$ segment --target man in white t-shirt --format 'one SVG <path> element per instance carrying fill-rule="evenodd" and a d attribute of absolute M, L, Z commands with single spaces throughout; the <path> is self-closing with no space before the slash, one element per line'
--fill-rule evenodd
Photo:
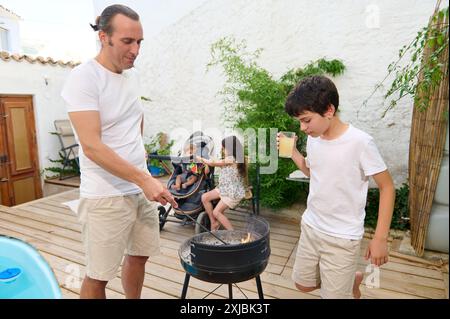
<path fill-rule="evenodd" d="M 292 159 L 301 171 L 310 178 L 310 187 L 306 210 L 302 216 L 301 231 L 292 277 L 298 289 L 306 293 L 320 288 L 322 298 L 360 298 L 359 286 L 363 278 L 363 274 L 356 271 L 359 257 L 360 244 L 364 231 L 365 207 L 370 175 L 374 179 L 380 190 L 380 198 L 378 220 L 374 236 L 367 249 L 365 256 L 376 266 L 380 266 L 388 261 L 388 253 L 387 242 L 395 199 L 395 190 L 392 179 L 372 137 L 366 133 L 348 124 L 343 123 L 336 114 L 339 103 L 338 91 L 331 80 L 322 76 L 312 76 L 304 79 L 292 90 L 287 99 L 285 107 L 286 112 L 300 121 L 301 129 L 308 135 L 306 151 L 306 159 L 294 146 Z"/>
<path fill-rule="evenodd" d="M 116 276 L 124 255 L 121 278 L 126 298 L 140 298 L 145 272 L 145 264 L 148 257 L 159 253 L 159 227 L 157 203 L 164 205 L 169 202 L 176 208 L 177 204 L 166 188 L 149 174 L 146 164 L 145 150 L 142 137 L 143 127 L 143 111 L 138 90 L 139 84 L 135 72 L 131 69 L 138 54 L 143 36 L 143 30 L 137 13 L 128 7 L 121 5 L 113 5 L 106 8 L 91 27 L 98 32 L 102 47 L 97 56 L 73 69 L 66 82 L 61 95 L 66 102 L 70 119 L 81 147 L 79 153 L 81 174 L 80 195 L 78 213 L 82 226 L 83 241 L 86 253 L 86 274 L 80 292 L 80 298 L 105 298 L 105 285 Z"/>

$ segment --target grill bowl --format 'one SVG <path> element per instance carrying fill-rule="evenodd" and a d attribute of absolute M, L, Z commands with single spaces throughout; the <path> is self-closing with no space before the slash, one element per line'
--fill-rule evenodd
<path fill-rule="evenodd" d="M 232 283 L 244 281 L 251 279 L 263 272 L 267 265 L 270 255 L 270 246 L 269 225 L 264 219 L 260 218 L 252 217 L 248 224 L 249 226 L 247 230 L 227 230 L 215 231 L 213 234 L 220 238 L 228 244 L 224 244 L 209 233 L 205 233 L 199 234 L 185 241 L 181 246 L 179 250 L 179 254 L 181 263 L 186 272 L 196 278 L 204 281 L 216 283 Z M 241 243 L 241 239 L 246 237 L 249 232 L 251 235 L 251 241 L 247 243 Z"/>

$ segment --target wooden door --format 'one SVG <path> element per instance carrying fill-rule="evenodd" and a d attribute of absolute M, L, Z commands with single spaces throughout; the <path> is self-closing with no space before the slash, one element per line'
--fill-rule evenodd
<path fill-rule="evenodd" d="M 31 96 L 8 96 L 0 95 L 0 204 L 7 206 L 12 206 L 21 204 L 42 197 L 42 192 L 39 168 L 33 105 Z"/>

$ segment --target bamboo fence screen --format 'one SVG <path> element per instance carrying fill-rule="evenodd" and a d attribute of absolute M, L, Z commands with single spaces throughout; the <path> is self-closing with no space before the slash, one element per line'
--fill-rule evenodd
<path fill-rule="evenodd" d="M 448 44 L 445 52 L 441 54 L 439 62 L 443 64 L 444 77 L 442 81 L 432 94 L 429 105 L 425 111 L 420 111 L 415 105 L 413 111 L 413 115 L 410 139 L 409 164 L 409 181 L 410 191 L 408 201 L 410 214 L 411 234 L 411 243 L 419 257 L 423 255 L 425 243 L 432 206 L 440 170 L 445 142 L 448 117 L 449 96 L 448 67 L 448 61 L 449 55 Z M 448 41 L 448 15 L 442 19 L 438 19 L 439 28 L 447 28 L 447 34 L 446 41 Z M 432 52 L 430 48 L 424 49 L 424 61 L 428 58 Z M 434 15 L 435 17 L 438 13 L 439 6 L 438 5 Z M 422 71 L 419 75 L 419 81 L 424 75 Z M 429 23 L 437 23 L 431 18 Z"/>

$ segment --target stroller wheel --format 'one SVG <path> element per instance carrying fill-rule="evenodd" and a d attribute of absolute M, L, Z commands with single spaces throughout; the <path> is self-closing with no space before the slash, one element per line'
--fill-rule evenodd
<path fill-rule="evenodd" d="M 158 207 L 159 215 L 159 229 L 162 230 L 166 222 L 167 218 L 167 213 L 165 207 L 161 206 Z"/>
<path fill-rule="evenodd" d="M 206 232 L 206 230 L 202 227 L 200 225 L 204 226 L 207 230 L 211 230 L 211 226 L 209 217 L 206 212 L 203 212 L 199 214 L 197 218 L 197 222 L 195 225 L 195 233 L 198 234 L 204 232 Z"/>

